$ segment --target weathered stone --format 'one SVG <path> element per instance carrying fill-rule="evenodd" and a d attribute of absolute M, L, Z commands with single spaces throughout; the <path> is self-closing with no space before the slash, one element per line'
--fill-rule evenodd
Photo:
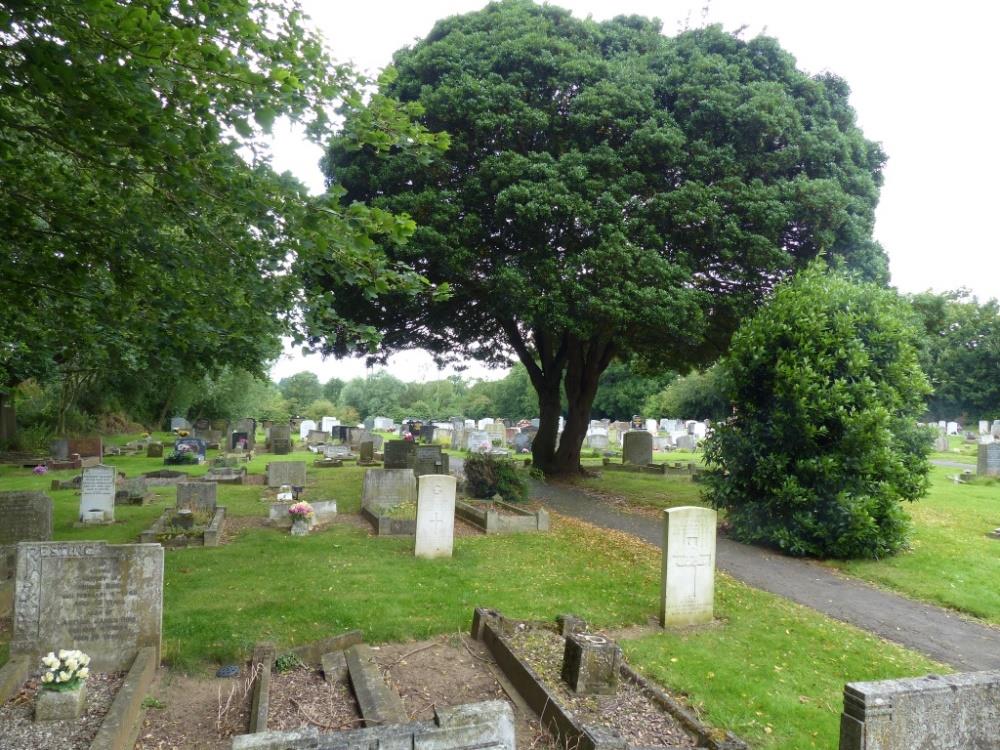
<path fill-rule="evenodd" d="M 305 439 L 308 445 L 314 446 L 322 444 L 328 441 L 331 437 L 327 433 L 321 430 L 310 430 L 307 434 Z"/>
<path fill-rule="evenodd" d="M 622 659 L 621 651 L 615 642 L 602 636 L 582 633 L 571 633 L 566 636 L 561 678 L 578 694 L 615 694 L 617 690 L 620 667 Z"/>
<path fill-rule="evenodd" d="M 163 458 L 164 447 L 162 442 L 150 442 L 146 447 L 146 456 L 150 458 Z"/>
<path fill-rule="evenodd" d="M 179 510 L 183 508 L 195 511 L 215 511 L 217 504 L 217 485 L 212 482 L 185 482 L 177 485 L 177 499 L 176 506 Z"/>
<path fill-rule="evenodd" d="M 272 487 L 279 487 L 286 484 L 292 486 L 306 486 L 306 461 L 294 461 L 276 462 L 272 461 L 267 466 L 267 486 Z"/>
<path fill-rule="evenodd" d="M 101 437 L 96 436 L 94 437 L 76 438 L 68 440 L 68 455 L 77 454 L 84 458 L 96 458 L 100 459 L 103 455 L 103 445 Z"/>
<path fill-rule="evenodd" d="M 1000 476 L 1000 442 L 994 442 L 992 443 L 979 443 L 978 449 L 977 474 L 984 476 Z"/>
<path fill-rule="evenodd" d="M 415 448 L 413 464 L 414 473 L 418 477 L 428 474 L 448 474 L 448 456 L 442 452 L 441 446 L 435 445 L 420 445 Z"/>
<path fill-rule="evenodd" d="M 340 732 L 321 732 L 313 727 L 302 730 L 279 732 L 275 731 L 241 735 L 233 738 L 232 750 L 357 750 L 361 748 L 412 748 L 416 750 L 516 750 L 516 741 L 513 712 L 509 704 L 503 701 L 491 701 L 445 708 L 436 708 L 434 722 L 414 722 L 403 724 L 394 724 Z"/>
<path fill-rule="evenodd" d="M 59 691 L 40 689 L 36 695 L 35 710 L 35 722 L 48 721 L 71 720 L 79 718 L 83 712 L 86 702 L 86 680 L 74 690 L 66 691 Z"/>
<path fill-rule="evenodd" d="M 427 558 L 451 557 L 453 547 L 456 491 L 456 477 L 444 475 L 425 475 L 420 478 L 417 511 L 415 547 L 415 556 Z"/>
<path fill-rule="evenodd" d="M 471 452 L 489 452 L 492 448 L 492 441 L 489 433 L 483 430 L 466 430 L 466 444 L 464 447 Z"/>
<path fill-rule="evenodd" d="M 362 716 L 367 726 L 383 726 L 389 724 L 405 723 L 408 717 L 399 695 L 387 685 L 380 672 L 371 648 L 365 644 L 358 644 L 345 649 L 344 654 L 351 682 Z"/>
<path fill-rule="evenodd" d="M 348 676 L 348 668 L 346 658 L 343 651 L 336 651 L 323 654 L 321 658 L 321 665 L 325 681 L 332 685 L 345 681 Z"/>
<path fill-rule="evenodd" d="M 585 619 L 572 614 L 563 614 L 557 616 L 556 621 L 559 627 L 561 635 L 566 636 L 575 633 L 581 633 L 586 631 L 587 627 L 587 623 Z"/>
<path fill-rule="evenodd" d="M 91 656 L 93 671 L 128 669 L 142 646 L 160 648 L 163 580 L 163 548 L 157 544 L 108 545 L 104 542 L 22 542 L 18 546 L 13 635 L 10 647 L 11 655 L 24 654 L 36 659 L 50 651 L 56 651 L 70 644 Z"/>
<path fill-rule="evenodd" d="M 691 506 L 684 506 L 664 510 L 663 578 L 661 604 L 661 621 L 664 627 L 703 624 L 712 622 L 714 611 L 714 588 L 717 514 L 714 510 Z"/>
<path fill-rule="evenodd" d="M 998 747 L 998 727 L 1000 723 L 1000 670 L 871 682 L 848 683 L 844 689 L 844 710 L 841 717 L 840 750 L 992 750 Z"/>
<path fill-rule="evenodd" d="M 625 433 L 623 447 L 623 464 L 644 466 L 652 463 L 653 457 L 653 440 L 650 432 L 633 430 Z"/>
<path fill-rule="evenodd" d="M 22 541 L 45 541 L 51 539 L 53 500 L 43 492 L 31 491 L 0 491 L 0 545 L 12 545 Z"/>
<path fill-rule="evenodd" d="M 285 455 L 291 452 L 291 427 L 286 424 L 282 425 L 275 425 L 271 427 L 268 440 L 271 452 L 280 455 Z"/>
<path fill-rule="evenodd" d="M 359 447 L 359 461 L 364 464 L 367 463 L 371 464 L 374 460 L 374 441 L 363 441 Z"/>
<path fill-rule="evenodd" d="M 112 466 L 99 465 L 94 467 L 82 469 L 81 494 L 79 508 L 78 520 L 82 522 L 97 520 L 109 523 L 114 521 L 114 513 L 117 470 Z M 102 519 L 95 519 L 98 511 L 102 514 Z"/>
<path fill-rule="evenodd" d="M 372 468 L 365 471 L 362 498 L 362 506 L 377 514 L 382 510 L 388 509 L 407 502 L 413 502 L 417 497 L 417 490 L 416 479 L 412 469 L 382 469 Z"/>
<path fill-rule="evenodd" d="M 117 487 L 115 501 L 116 505 L 141 505 L 146 503 L 149 498 L 148 485 L 147 481 L 145 477 L 140 476 L 126 479 Z"/>

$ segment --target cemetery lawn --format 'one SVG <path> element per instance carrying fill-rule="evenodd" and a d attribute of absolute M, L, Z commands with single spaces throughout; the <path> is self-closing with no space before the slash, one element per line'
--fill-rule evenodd
<path fill-rule="evenodd" d="M 978 480 L 966 485 L 956 484 L 950 479 L 962 470 L 952 467 L 931 467 L 931 488 L 926 497 L 905 507 L 914 522 L 911 549 L 888 559 L 877 561 L 852 561 L 831 563 L 844 572 L 893 589 L 908 596 L 958 610 L 983 619 L 994 625 L 1000 625 L 1000 540 L 987 537 L 987 533 L 1000 526 L 1000 482 L 993 480 Z"/>
<path fill-rule="evenodd" d="M 363 468 L 313 469 L 311 454 L 297 451 L 287 456 L 258 456 L 249 468 L 259 474 L 269 460 L 305 460 L 309 463 L 307 500 L 338 500 L 339 521 L 302 539 L 262 525 L 268 507 L 265 487 L 219 485 L 218 497 L 237 536 L 221 547 L 168 550 L 165 557 L 163 659 L 174 668 L 201 673 L 246 658 L 256 640 L 272 640 L 282 649 L 358 627 L 370 643 L 416 639 L 468 630 L 474 606 L 492 606 L 513 617 L 550 620 L 564 611 L 579 614 L 600 630 L 645 625 L 657 614 L 661 579 L 659 550 L 628 536 L 553 515 L 552 533 L 502 536 L 458 535 L 452 560 L 414 559 L 411 539 L 375 538 L 354 514 L 359 508 Z M 634 665 L 703 709 L 707 720 L 742 735 L 756 748 L 828 748 L 836 745 L 843 683 L 948 671 L 920 655 L 875 638 L 812 611 L 718 575 L 716 625 L 692 631 L 666 633 L 652 627 L 625 631 L 622 644 Z M 0 467 L 0 487 L 46 490 L 54 500 L 54 538 L 132 542 L 174 501 L 175 487 L 156 487 L 157 501 L 149 506 L 118 506 L 113 527 L 72 529 L 79 501 L 73 490 L 48 492 L 51 478 L 70 479 L 72 471 L 34 477 L 27 468 Z M 109 457 L 104 460 L 133 475 L 163 467 L 160 459 Z M 668 480 L 685 478 L 608 473 L 608 477 L 640 488 L 655 479 L 661 491 Z M 208 469 L 202 466 L 183 469 L 197 476 Z M 6 659 L 6 644 L 0 644 L 0 663 Z M 649 484 L 650 502 L 660 502 Z"/>
<path fill-rule="evenodd" d="M 977 443 L 971 443 L 959 436 L 950 436 L 948 439 L 950 448 L 948 452 L 933 452 L 928 456 L 932 460 L 940 460 L 958 463 L 968 464 L 974 468 L 977 462 L 978 448 Z"/>
<path fill-rule="evenodd" d="M 574 487 L 586 493 L 600 496 L 613 502 L 623 503 L 634 508 L 660 510 L 673 507 L 690 505 L 707 506 L 702 499 L 700 486 L 691 480 L 690 476 L 678 475 L 660 475 L 605 471 L 600 477 L 575 479 L 571 482 Z"/>

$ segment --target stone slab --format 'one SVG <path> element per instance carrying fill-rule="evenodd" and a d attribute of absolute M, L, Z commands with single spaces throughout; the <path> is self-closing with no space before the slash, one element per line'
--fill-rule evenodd
<path fill-rule="evenodd" d="M 267 466 L 267 486 L 272 487 L 279 487 L 283 485 L 298 486 L 306 486 L 306 461 L 272 461 Z"/>
<path fill-rule="evenodd" d="M 43 492 L 33 491 L 0 491 L 0 546 L 13 545 L 22 541 L 48 541 L 52 535 L 52 522 L 53 500 Z"/>
<path fill-rule="evenodd" d="M 398 506 L 403 503 L 416 501 L 417 497 L 416 478 L 412 469 L 369 468 L 365 471 L 362 495 L 362 506 L 372 511 L 377 515 L 379 511 Z"/>
<path fill-rule="evenodd" d="M 378 726 L 407 722 L 408 716 L 398 693 L 387 685 L 380 672 L 370 647 L 365 644 L 357 644 L 346 649 L 344 653 L 353 690 L 366 726 Z"/>
<path fill-rule="evenodd" d="M 661 621 L 664 627 L 693 625 L 710 623 L 714 615 L 714 591 L 717 513 L 713 510 L 694 506 L 683 506 L 664 510 L 663 577 L 661 599 Z"/>
<path fill-rule="evenodd" d="M 648 431 L 629 431 L 624 434 L 623 443 L 623 464 L 644 466 L 652 463 L 653 455 L 653 437 Z"/>
<path fill-rule="evenodd" d="M 217 485 L 212 482 L 185 482 L 177 484 L 176 509 L 182 509 L 186 508 L 195 511 L 209 511 L 214 512 L 217 506 Z"/>
<path fill-rule="evenodd" d="M 34 659 L 70 645 L 90 655 L 94 671 L 129 669 L 141 647 L 153 647 L 159 655 L 162 625 L 163 549 L 159 544 L 111 545 L 99 542 L 23 542 L 18 545 L 13 634 L 10 649 L 12 655 L 27 655 Z"/>
<path fill-rule="evenodd" d="M 96 735 L 90 746 L 90 750 L 127 750 L 134 747 L 141 727 L 144 711 L 143 704 L 158 667 L 157 651 L 149 646 L 139 651 Z"/>

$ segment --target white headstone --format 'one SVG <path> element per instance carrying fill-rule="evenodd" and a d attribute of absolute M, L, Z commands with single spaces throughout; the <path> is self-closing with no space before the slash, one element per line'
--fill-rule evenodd
<path fill-rule="evenodd" d="M 701 507 L 683 506 L 664 510 L 663 575 L 661 605 L 661 621 L 664 627 L 703 624 L 712 622 L 714 611 L 714 590 L 717 511 Z"/>
<path fill-rule="evenodd" d="M 982 435 L 989 434 L 990 430 L 990 425 L 989 421 L 985 420 L 979 420 L 979 434 Z"/>
<path fill-rule="evenodd" d="M 704 439 L 707 432 L 707 427 L 704 422 L 694 422 L 689 429 L 690 434 L 700 439 Z"/>
<path fill-rule="evenodd" d="M 488 432 L 475 430 L 471 430 L 466 432 L 467 438 L 466 449 L 473 452 L 488 452 L 492 446 L 491 438 Z"/>
<path fill-rule="evenodd" d="M 957 422 L 951 421 L 952 422 L 947 422 L 946 431 L 948 435 L 958 435 L 960 430 L 959 426 Z"/>
<path fill-rule="evenodd" d="M 391 430 L 393 426 L 393 420 L 387 417 L 377 417 L 374 418 L 373 429 L 382 431 Z"/>
<path fill-rule="evenodd" d="M 415 556 L 427 558 L 451 557 L 453 548 L 456 489 L 456 477 L 448 475 L 424 475 L 419 479 L 415 549 Z"/>
<path fill-rule="evenodd" d="M 991 425 L 990 433 L 994 436 L 1000 436 L 1000 420 L 994 420 Z"/>
<path fill-rule="evenodd" d="M 944 420 L 939 420 L 937 424 L 939 430 L 944 431 L 946 431 L 947 426 L 947 422 Z"/>
<path fill-rule="evenodd" d="M 479 421 L 477 426 L 479 430 L 485 431 L 489 425 L 493 424 L 495 420 L 492 418 L 484 418 Z"/>
<path fill-rule="evenodd" d="M 317 423 L 312 420 L 303 420 L 300 424 L 299 429 L 300 435 L 300 439 L 305 440 L 311 430 L 317 430 Z"/>
<path fill-rule="evenodd" d="M 79 510 L 79 521 L 95 520 L 96 516 L 91 513 L 98 510 L 103 513 L 103 521 L 109 523 L 114 521 L 114 503 L 116 491 L 116 470 L 113 466 L 100 465 L 82 470 L 81 491 Z"/>
<path fill-rule="evenodd" d="M 321 420 L 321 424 L 320 429 L 329 434 L 335 426 L 340 426 L 340 420 L 334 417 L 324 416 Z"/>
<path fill-rule="evenodd" d="M 650 434 L 655 435 L 658 433 L 658 424 L 657 420 L 651 418 L 645 419 L 645 425 L 646 431 L 650 432 Z"/>

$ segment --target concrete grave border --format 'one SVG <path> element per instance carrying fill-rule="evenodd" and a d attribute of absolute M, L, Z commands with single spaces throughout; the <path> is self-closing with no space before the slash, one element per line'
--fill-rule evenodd
<path fill-rule="evenodd" d="M 190 547 L 194 546 L 215 547 L 219 545 L 219 540 L 224 528 L 226 506 L 217 506 L 212 519 L 206 529 L 201 533 L 200 538 L 196 536 L 188 538 L 184 544 L 178 544 L 171 540 L 164 544 L 156 538 L 169 525 L 169 521 L 176 512 L 176 508 L 166 509 L 151 527 L 140 533 L 139 537 L 140 543 L 160 543 L 165 549 Z"/>
<path fill-rule="evenodd" d="M 504 516 L 494 510 L 478 508 L 472 503 L 456 499 L 455 510 L 456 517 L 467 522 L 488 534 L 535 532 L 547 532 L 549 528 L 549 513 L 543 508 L 533 512 L 502 501 L 492 501 L 505 512 Z"/>

